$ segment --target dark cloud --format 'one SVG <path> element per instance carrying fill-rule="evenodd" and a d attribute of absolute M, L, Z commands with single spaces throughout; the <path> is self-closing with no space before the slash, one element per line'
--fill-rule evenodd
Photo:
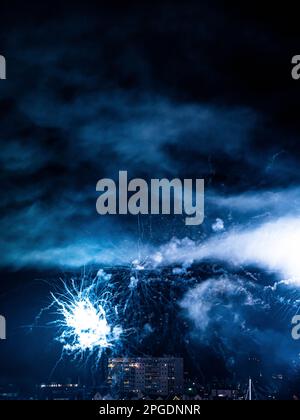
<path fill-rule="evenodd" d="M 6 192 L 1 199 L 3 243 L 4 247 L 3 264 L 42 263 L 46 252 L 46 262 L 63 263 L 56 255 L 68 249 L 77 255 L 85 254 L 83 247 L 99 251 L 104 237 L 109 233 L 117 242 L 136 239 L 135 230 L 127 219 L 98 218 L 95 211 L 95 184 L 102 176 L 116 178 L 119 170 L 127 169 L 131 177 L 205 177 L 208 187 L 233 194 L 257 187 L 263 190 L 298 180 L 298 152 L 292 148 L 298 137 L 289 131 L 284 138 L 276 121 L 270 122 L 270 118 L 262 108 L 263 103 L 270 105 L 270 93 L 248 86 L 251 71 L 244 74 L 236 59 L 246 60 L 241 51 L 247 46 L 247 54 L 279 56 L 285 42 L 275 43 L 275 35 L 258 24 L 253 26 L 249 20 L 237 21 L 222 9 L 191 3 L 190 7 L 175 5 L 126 7 L 120 11 L 107 7 L 94 14 L 92 5 L 83 19 L 78 4 L 74 9 L 60 8 L 55 19 L 37 7 L 29 20 L 17 21 L 3 36 L 10 66 L 8 80 L 2 91 L 2 132 L 4 141 L 1 150 L 2 181 Z M 174 233 L 167 222 L 164 239 L 168 240 Z M 221 36 L 225 36 L 223 48 L 216 48 Z M 67 257 L 64 261 L 94 261 Z M 267 70 L 260 59 L 262 78 Z M 270 106 L 271 112 L 277 112 L 275 103 Z M 260 101 L 253 101 L 253 95 L 260 95 Z M 15 18 L 8 13 L 7 18 L 10 23 Z"/>

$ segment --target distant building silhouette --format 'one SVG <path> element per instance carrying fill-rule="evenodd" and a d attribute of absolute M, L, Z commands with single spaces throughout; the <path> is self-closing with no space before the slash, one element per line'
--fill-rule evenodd
<path fill-rule="evenodd" d="M 183 389 L 183 359 L 174 357 L 158 358 L 146 357 L 148 358 L 110 358 L 108 361 L 108 382 L 111 386 L 112 392 L 121 395 L 143 394 L 156 397 L 160 396 L 165 397 L 173 393 L 182 393 Z"/>

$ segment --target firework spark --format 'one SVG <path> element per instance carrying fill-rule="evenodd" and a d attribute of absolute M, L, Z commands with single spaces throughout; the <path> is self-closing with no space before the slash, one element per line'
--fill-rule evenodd
<path fill-rule="evenodd" d="M 57 320 L 53 323 L 59 327 L 59 333 L 56 340 L 63 344 L 63 350 L 70 354 L 81 355 L 85 352 L 92 353 L 97 353 L 100 357 L 104 349 L 115 347 L 118 343 L 123 332 L 122 328 L 117 322 L 117 309 L 111 306 L 110 292 L 99 290 L 98 283 L 99 285 L 98 277 L 88 284 L 82 279 L 79 285 L 72 279 L 70 286 L 63 282 L 63 290 L 56 294 L 52 293 L 52 307 L 56 307 Z"/>

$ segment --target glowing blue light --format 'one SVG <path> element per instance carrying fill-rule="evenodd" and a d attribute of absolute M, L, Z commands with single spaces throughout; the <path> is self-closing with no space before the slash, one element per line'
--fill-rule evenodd
<path fill-rule="evenodd" d="M 117 312 L 113 310 L 110 305 L 110 297 L 108 293 L 103 293 L 98 296 L 97 281 L 87 285 L 80 284 L 77 288 L 74 280 L 69 288 L 64 282 L 63 293 L 56 294 L 52 294 L 53 301 L 52 305 L 57 307 L 58 320 L 54 322 L 59 328 L 58 341 L 63 344 L 63 349 L 67 352 L 76 355 L 81 354 L 86 351 L 91 352 L 97 352 L 100 357 L 104 349 L 111 348 L 116 345 L 122 334 L 122 328 L 116 324 L 116 320 Z"/>

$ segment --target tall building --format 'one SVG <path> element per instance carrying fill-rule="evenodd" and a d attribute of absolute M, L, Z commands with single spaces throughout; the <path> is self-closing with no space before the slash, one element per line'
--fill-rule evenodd
<path fill-rule="evenodd" d="M 172 393 L 182 393 L 183 389 L 183 358 L 173 358 L 175 357 L 157 358 L 148 357 L 146 358 L 110 358 L 108 361 L 108 382 L 114 392 L 120 395 L 139 394 L 150 396 L 167 396 Z"/>

